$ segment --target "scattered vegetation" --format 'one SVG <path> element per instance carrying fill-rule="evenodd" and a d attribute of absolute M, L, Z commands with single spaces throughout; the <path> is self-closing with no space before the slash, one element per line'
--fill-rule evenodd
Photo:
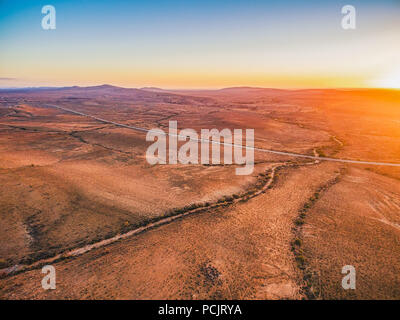
<path fill-rule="evenodd" d="M 335 178 L 329 181 L 324 185 L 319 187 L 317 190 L 299 210 L 298 213 L 298 217 L 294 221 L 295 225 L 293 229 L 294 235 L 295 236 L 291 244 L 291 249 L 294 255 L 295 261 L 297 266 L 301 271 L 303 275 L 301 284 L 305 295 L 310 299 L 316 299 L 320 294 L 319 290 L 318 279 L 319 279 L 307 265 L 307 260 L 303 248 L 303 242 L 302 238 L 303 234 L 302 229 L 306 221 L 307 213 L 314 205 L 316 201 L 320 198 L 320 194 L 327 189 L 338 182 L 340 178 L 340 173 Z"/>
<path fill-rule="evenodd" d="M 317 147 L 316 151 L 319 157 L 326 157 L 326 155 L 322 149 L 318 148 Z"/>

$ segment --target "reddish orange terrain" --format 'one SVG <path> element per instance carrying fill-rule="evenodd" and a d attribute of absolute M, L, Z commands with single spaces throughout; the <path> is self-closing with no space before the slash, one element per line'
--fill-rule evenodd
<path fill-rule="evenodd" d="M 248 88 L 233 88 L 210 91 L 169 91 L 154 89 L 126 89 L 106 85 L 97 87 L 0 91 L 0 299 L 400 299 L 400 167 L 325 161 L 324 157 L 400 164 L 400 92 L 395 90 L 283 90 Z M 148 129 L 168 127 L 170 120 L 176 120 L 180 129 L 255 129 L 255 147 L 315 156 L 317 160 L 255 151 L 254 170 L 250 175 L 235 175 L 236 164 L 148 164 L 145 152 L 152 142 L 145 141 L 146 133 L 117 125 L 121 124 Z M 50 264 L 56 269 L 56 290 L 44 290 L 42 267 Z M 344 266 L 353 266 L 355 271 L 355 288 L 345 289 L 342 285 Z M 113 122 L 102 122 L 84 115 L 92 116 Z"/>

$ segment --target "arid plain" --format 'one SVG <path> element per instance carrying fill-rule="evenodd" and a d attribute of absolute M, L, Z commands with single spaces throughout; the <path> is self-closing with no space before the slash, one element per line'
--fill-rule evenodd
<path fill-rule="evenodd" d="M 251 88 L 194 91 L 167 91 L 155 88 L 127 89 L 104 85 L 98 86 L 0 92 L 0 299 L 400 299 L 400 167 L 365 165 L 307 159 L 255 152 L 255 171 L 249 176 L 234 175 L 237 165 L 150 165 L 145 158 L 146 149 L 152 143 L 145 140 L 145 133 L 102 122 L 53 107 L 58 106 L 118 123 L 145 128 L 168 128 L 168 120 L 177 120 L 179 128 L 208 129 L 255 129 L 255 147 L 322 157 L 400 163 L 400 90 L 286 90 Z M 52 263 L 57 273 L 57 289 L 43 290 L 41 266 Z M 353 265 L 358 273 L 356 290 L 343 290 L 341 269 L 346 265 Z"/>

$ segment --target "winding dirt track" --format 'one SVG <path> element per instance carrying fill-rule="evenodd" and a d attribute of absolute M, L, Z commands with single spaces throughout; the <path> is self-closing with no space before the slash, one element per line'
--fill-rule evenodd
<path fill-rule="evenodd" d="M 280 155 L 307 159 L 328 161 L 345 163 L 356 164 L 370 165 L 381 166 L 400 167 L 400 163 L 379 162 L 375 161 L 367 161 L 335 158 L 318 156 L 314 156 L 290 152 L 279 151 L 268 149 L 264 149 L 255 147 L 233 144 L 211 140 L 203 139 L 197 139 L 189 138 L 192 140 L 199 142 L 204 142 L 226 146 L 237 147 L 249 150 Z M 116 126 L 126 128 L 143 132 L 148 132 L 152 130 L 135 126 L 127 125 L 104 119 L 66 108 L 58 106 L 52 105 L 47 105 L 47 107 L 57 108 L 63 111 L 91 118 L 98 121 L 105 123 L 112 124 Z M 188 136 L 184 136 L 177 134 L 173 134 L 166 132 L 167 135 L 171 135 L 179 137 L 188 138 Z M 335 137 L 332 138 L 342 146 L 344 144 Z"/>
<path fill-rule="evenodd" d="M 284 163 L 282 164 L 273 166 L 270 171 L 269 179 L 259 190 L 249 195 L 244 195 L 231 201 L 216 201 L 208 205 L 201 206 L 201 207 L 168 217 L 159 220 L 154 222 L 151 222 L 146 225 L 129 231 L 125 233 L 119 234 L 107 239 L 102 240 L 88 245 L 61 253 L 50 258 L 39 260 L 29 265 L 15 265 L 4 269 L 0 269 L 0 277 L 5 277 L 17 273 L 38 268 L 44 265 L 53 263 L 64 259 L 81 255 L 94 249 L 103 247 L 118 241 L 160 226 L 169 223 L 186 216 L 202 212 L 208 210 L 226 206 L 237 203 L 241 201 L 245 201 L 255 197 L 266 191 L 272 184 L 275 176 L 276 170 L 289 166 L 293 166 L 296 164 L 288 163 Z M 305 164 L 303 165 L 308 165 L 318 163 L 318 161 Z"/>

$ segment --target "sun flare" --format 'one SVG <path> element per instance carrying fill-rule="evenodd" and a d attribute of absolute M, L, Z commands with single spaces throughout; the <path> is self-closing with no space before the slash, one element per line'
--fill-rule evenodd
<path fill-rule="evenodd" d="M 400 68 L 390 72 L 386 75 L 381 78 L 375 83 L 377 87 L 387 88 L 400 89 Z"/>

